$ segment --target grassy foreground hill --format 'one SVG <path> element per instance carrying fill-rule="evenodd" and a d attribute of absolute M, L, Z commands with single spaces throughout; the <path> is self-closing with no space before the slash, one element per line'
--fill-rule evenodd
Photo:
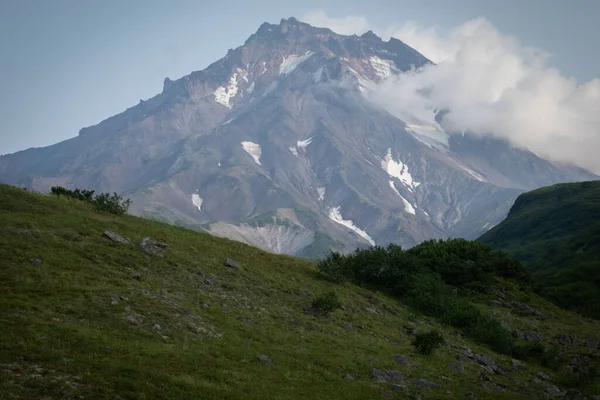
<path fill-rule="evenodd" d="M 600 240 L 600 181 L 554 185 L 523 194 L 518 197 L 507 218 L 501 223 L 482 236 L 479 240 L 497 249 L 505 251 L 522 262 L 531 272 L 541 292 L 561 306 L 571 308 L 596 318 L 600 318 Z"/>
<path fill-rule="evenodd" d="M 348 283 L 334 284 L 320 275 L 315 265 L 295 258 L 275 255 L 235 242 L 140 218 L 95 212 L 88 203 L 65 198 L 30 193 L 0 184 L 0 399 L 350 399 L 413 398 L 434 399 L 477 398 L 482 399 L 589 398 L 600 393 L 594 370 L 598 365 L 598 323 L 562 310 L 513 283 L 499 279 L 490 293 L 470 298 L 480 311 L 500 320 L 519 342 L 541 350 L 553 359 L 514 360 L 510 354 L 498 354 L 433 318 L 427 317 L 385 293 Z M 446 343 L 431 355 L 420 355 L 411 343 L 416 333 L 439 330 Z M 326 316 L 310 307 L 315 297 L 335 290 L 343 306 Z M 119 244 L 119 236 L 101 237 L 108 230 L 131 240 Z"/>

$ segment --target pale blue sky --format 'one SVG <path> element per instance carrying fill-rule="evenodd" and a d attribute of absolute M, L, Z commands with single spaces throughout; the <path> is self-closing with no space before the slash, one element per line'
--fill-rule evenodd
<path fill-rule="evenodd" d="M 600 16 L 600 1 L 594 0 L 410 0 L 342 0 L 333 1 L 229 0 L 213 1 L 169 0 L 0 0 L 0 154 L 47 145 L 75 136 L 81 127 L 92 125 L 160 92 L 165 76 L 174 79 L 205 67 L 245 41 L 264 22 L 278 23 L 281 18 L 293 16 L 300 18 L 309 11 L 322 10 L 331 18 L 352 15 L 365 16 L 372 26 L 382 29 L 411 20 L 426 26 L 437 26 L 442 32 L 475 17 L 484 16 L 503 33 L 516 36 L 525 44 L 541 48 L 553 54 L 551 64 L 581 82 L 600 76 L 600 54 L 597 50 L 600 34 L 597 23 Z"/>

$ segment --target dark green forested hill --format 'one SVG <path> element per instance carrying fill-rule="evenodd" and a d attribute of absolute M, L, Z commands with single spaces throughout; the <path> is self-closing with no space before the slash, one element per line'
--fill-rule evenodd
<path fill-rule="evenodd" d="M 600 318 L 600 305 L 597 300 L 600 296 L 600 181 L 591 181 L 578 183 L 561 184 L 543 188 L 521 195 L 515 202 L 507 218 L 500 224 L 482 236 L 479 240 L 497 249 L 503 250 L 521 261 L 531 271 L 534 280 L 543 293 L 561 306 L 569 307 L 596 318 Z"/>

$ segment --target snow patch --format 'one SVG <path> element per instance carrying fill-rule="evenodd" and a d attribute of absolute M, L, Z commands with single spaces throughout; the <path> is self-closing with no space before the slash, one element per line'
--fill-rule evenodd
<path fill-rule="evenodd" d="M 382 59 L 376 56 L 370 56 L 369 59 L 371 65 L 376 75 L 383 79 L 387 78 L 392 75 L 392 72 L 398 70 L 395 66 L 392 61 Z"/>
<path fill-rule="evenodd" d="M 221 86 L 216 89 L 214 93 L 215 101 L 229 108 L 233 107 L 230 103 L 231 99 L 235 97 L 238 91 L 237 80 L 237 73 L 233 73 L 226 88 Z"/>
<path fill-rule="evenodd" d="M 308 51 L 302 56 L 294 55 L 285 56 L 281 65 L 280 66 L 280 70 L 279 75 L 285 75 L 289 74 L 295 70 L 299 65 L 311 57 L 315 53 Z"/>
<path fill-rule="evenodd" d="M 321 67 L 314 73 L 313 74 L 313 79 L 314 83 L 318 83 L 322 80 L 322 76 L 324 68 L 325 67 Z"/>
<path fill-rule="evenodd" d="M 317 190 L 320 202 L 321 201 L 323 201 L 325 197 L 326 189 L 325 187 L 318 187 Z"/>
<path fill-rule="evenodd" d="M 247 93 L 250 94 L 252 93 L 255 87 L 255 82 L 252 82 L 248 88 L 247 89 Z"/>
<path fill-rule="evenodd" d="M 312 141 L 313 137 L 311 137 L 307 139 L 302 141 L 298 141 L 297 143 L 297 147 L 300 149 L 306 149 L 306 148 Z"/>
<path fill-rule="evenodd" d="M 415 209 L 410 202 L 407 201 L 399 192 L 396 188 L 393 180 L 390 180 L 389 183 L 390 186 L 399 197 L 400 197 L 404 204 L 405 211 L 413 215 L 417 214 L 416 213 Z"/>
<path fill-rule="evenodd" d="M 350 220 L 343 220 L 341 213 L 341 208 L 342 207 L 338 206 L 329 210 L 329 218 L 333 221 L 350 229 L 356 233 L 363 238 L 373 246 L 375 246 L 375 243 L 371 237 L 363 230 L 359 228 Z"/>
<path fill-rule="evenodd" d="M 382 161 L 381 165 L 384 170 L 392 177 L 397 178 L 412 191 L 412 189 L 416 189 L 420 184 L 420 182 L 415 181 L 409 171 L 408 166 L 400 161 L 396 162 L 393 158 L 391 152 L 391 148 L 389 148 L 387 152 L 386 156 Z"/>
<path fill-rule="evenodd" d="M 298 156 L 298 153 L 296 147 L 292 147 L 294 146 L 290 147 L 289 148 L 289 149 L 292 153 L 293 154 L 296 156 Z"/>
<path fill-rule="evenodd" d="M 406 129 L 408 131 L 424 137 L 432 139 L 435 141 L 443 144 L 447 147 L 449 146 L 448 139 L 448 135 L 443 129 L 437 122 L 431 123 L 420 122 L 416 123 L 407 124 Z M 429 144 L 424 142 L 425 144 Z"/>
<path fill-rule="evenodd" d="M 222 126 L 225 125 L 226 125 L 232 122 L 235 118 L 232 118 L 226 121 L 221 124 Z"/>
<path fill-rule="evenodd" d="M 261 155 L 261 146 L 258 144 L 253 142 L 247 141 L 243 141 L 245 142 L 241 142 L 243 148 L 247 153 L 251 155 L 255 162 L 259 165 L 261 165 L 260 159 Z"/>
<path fill-rule="evenodd" d="M 202 211 L 201 206 L 202 208 L 203 200 L 198 194 L 192 194 L 191 199 L 194 206 L 200 211 Z"/>

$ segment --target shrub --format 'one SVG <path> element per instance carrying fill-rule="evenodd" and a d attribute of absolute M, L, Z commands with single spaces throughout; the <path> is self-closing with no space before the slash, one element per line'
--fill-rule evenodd
<path fill-rule="evenodd" d="M 58 186 L 51 187 L 51 194 L 58 196 L 63 196 L 86 202 L 92 204 L 97 211 L 105 211 L 117 215 L 122 215 L 127 212 L 131 204 L 131 200 L 127 199 L 125 200 L 115 192 L 112 196 L 108 193 L 103 193 L 94 197 L 95 191 L 83 190 L 79 189 L 71 190 Z"/>
<path fill-rule="evenodd" d="M 425 333 L 418 333 L 415 338 L 412 344 L 413 344 L 418 352 L 424 355 L 429 355 L 431 354 L 444 343 L 444 339 L 442 335 L 437 330 L 433 330 Z"/>
<path fill-rule="evenodd" d="M 95 208 L 100 211 L 105 211 L 117 215 L 121 215 L 125 214 L 128 210 L 131 204 L 130 198 L 125 200 L 115 192 L 112 196 L 107 193 L 102 193 L 95 198 L 93 202 Z"/>
<path fill-rule="evenodd" d="M 319 310 L 325 314 L 332 312 L 341 307 L 342 305 L 337 296 L 336 292 L 329 292 L 320 295 L 314 299 L 311 304 L 311 308 L 312 307 Z"/>

